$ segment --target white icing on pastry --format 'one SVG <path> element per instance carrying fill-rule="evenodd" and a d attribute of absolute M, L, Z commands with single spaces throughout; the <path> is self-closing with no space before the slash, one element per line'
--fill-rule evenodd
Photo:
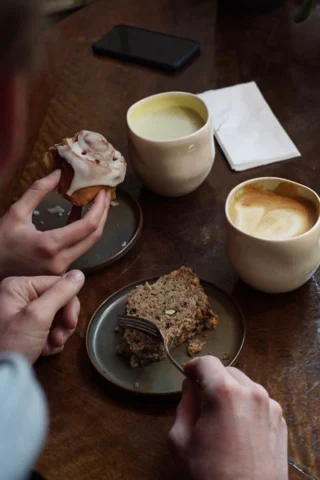
<path fill-rule="evenodd" d="M 80 189 L 92 186 L 108 186 L 113 188 L 123 182 L 126 172 L 126 162 L 120 152 L 116 151 L 112 145 L 100 134 L 84 130 L 76 135 L 76 140 L 72 138 L 65 139 L 62 144 L 56 146 L 58 152 L 60 156 L 71 165 L 74 171 L 74 176 L 67 194 L 70 196 L 75 192 Z"/>

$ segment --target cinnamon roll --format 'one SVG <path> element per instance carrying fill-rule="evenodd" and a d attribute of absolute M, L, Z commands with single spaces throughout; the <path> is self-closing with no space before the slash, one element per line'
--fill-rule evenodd
<path fill-rule="evenodd" d="M 44 162 L 47 168 L 51 169 L 60 168 L 62 172 L 58 188 L 60 194 L 74 205 L 82 207 L 92 202 L 101 189 L 111 190 L 112 194 L 112 199 L 116 198 L 115 190 L 118 185 L 123 182 L 126 172 L 126 162 L 124 158 L 101 134 L 83 130 L 78 133 L 73 137 L 63 139 L 61 143 L 51 147 L 44 157 Z"/>

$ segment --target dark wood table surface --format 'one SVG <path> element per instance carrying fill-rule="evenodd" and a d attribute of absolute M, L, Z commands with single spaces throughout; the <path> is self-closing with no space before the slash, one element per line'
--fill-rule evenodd
<path fill-rule="evenodd" d="M 176 399 L 142 399 L 114 389 L 97 376 L 86 355 L 85 336 L 89 319 L 99 304 L 110 294 L 129 283 L 150 276 L 162 274 L 182 265 L 190 265 L 201 275 L 235 296 L 242 307 L 247 321 L 247 338 L 238 366 L 254 380 L 263 384 L 274 398 L 282 403 L 289 430 L 290 455 L 313 474 L 320 476 L 320 421 L 319 412 L 320 372 L 320 271 L 303 288 L 289 294 L 273 296 L 257 292 L 238 281 L 226 257 L 224 205 L 228 192 L 241 181 L 257 176 L 274 175 L 302 182 L 320 193 L 320 61 L 320 15 L 301 25 L 292 23 L 293 7 L 292 3 L 267 15 L 255 17 L 233 15 L 219 10 L 213 0 L 101 0 L 76 13 L 48 31 L 41 44 L 37 69 L 32 84 L 31 108 L 25 167 L 16 174 L 10 186 L 10 193 L 1 203 L 3 209 L 43 173 L 39 162 L 46 149 L 61 138 L 83 128 L 100 131 L 123 152 L 127 153 L 125 115 L 129 106 L 142 97 L 164 91 L 177 90 L 197 92 L 255 80 L 274 112 L 302 153 L 301 158 L 241 173 L 232 173 L 219 147 L 211 174 L 195 193 L 180 199 L 161 198 L 145 190 L 130 168 L 124 187 L 140 201 L 143 210 L 145 223 L 141 239 L 127 256 L 101 273 L 88 277 L 81 295 L 82 307 L 79 327 L 63 353 L 57 357 L 38 361 L 36 370 L 48 398 L 51 420 L 50 435 L 37 469 L 49 480 L 148 479 L 175 478 L 175 468 L 167 448 L 167 435 L 174 418 Z M 202 55 L 181 73 L 172 74 L 94 56 L 90 45 L 119 22 L 195 38 L 201 43 Z M 304 478 L 291 470 L 291 479 Z"/>

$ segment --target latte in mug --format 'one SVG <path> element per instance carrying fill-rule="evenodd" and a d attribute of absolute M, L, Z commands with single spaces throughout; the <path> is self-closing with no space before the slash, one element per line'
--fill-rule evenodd
<path fill-rule="evenodd" d="M 205 122 L 201 116 L 195 111 L 189 108 L 177 106 L 160 109 L 156 111 L 148 113 L 137 118 L 133 125 L 137 134 L 149 140 L 164 141 L 185 137 L 194 133 L 204 126 Z"/>
<path fill-rule="evenodd" d="M 265 190 L 256 185 L 249 185 L 237 194 L 229 207 L 229 211 L 230 219 L 237 228 L 245 233 L 254 237 L 269 240 L 287 240 L 302 235 L 311 229 L 316 223 L 319 217 L 317 209 L 314 203 L 304 198 L 300 197 L 282 195 L 276 191 Z"/>
<path fill-rule="evenodd" d="M 230 193 L 226 201 L 225 211 L 227 222 L 227 251 L 229 259 L 235 271 L 242 280 L 251 286 L 266 293 L 285 293 L 300 287 L 310 279 L 319 266 L 320 262 L 320 199 L 316 192 L 306 186 L 286 179 L 273 177 L 264 177 L 248 180 L 236 186 Z"/>
<path fill-rule="evenodd" d="M 192 192 L 202 184 L 207 177 L 214 163 L 215 151 L 213 136 L 213 121 L 210 113 L 204 101 L 193 94 L 182 92 L 165 92 L 141 100 L 133 105 L 127 112 L 127 121 L 129 141 L 129 160 L 135 171 L 146 187 L 157 194 L 172 197 L 179 197 Z"/>

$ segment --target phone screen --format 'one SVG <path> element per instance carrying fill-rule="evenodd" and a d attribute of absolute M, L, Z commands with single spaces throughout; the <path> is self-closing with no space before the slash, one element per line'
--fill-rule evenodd
<path fill-rule="evenodd" d="M 195 54 L 199 49 L 199 44 L 191 39 L 176 37 L 156 32 L 123 25 L 119 25 L 114 28 L 94 46 L 94 50 L 100 53 L 111 54 L 125 58 L 144 62 L 145 63 L 161 65 L 174 68 L 179 68 Z"/>

